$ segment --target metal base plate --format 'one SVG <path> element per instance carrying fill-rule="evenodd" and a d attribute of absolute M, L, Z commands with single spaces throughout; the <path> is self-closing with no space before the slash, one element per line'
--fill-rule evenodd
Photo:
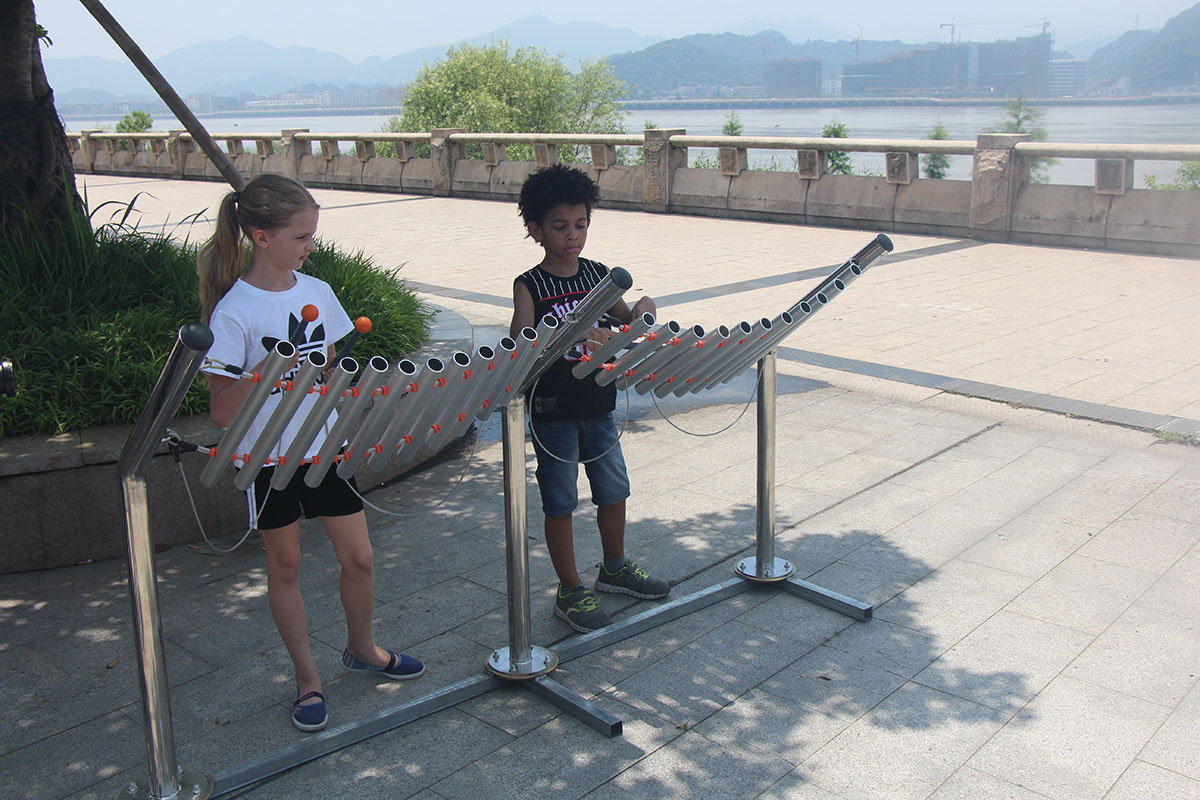
<path fill-rule="evenodd" d="M 179 775 L 179 789 L 175 797 L 179 800 L 206 800 L 212 796 L 214 788 L 214 782 L 212 778 L 198 771 L 183 769 Z M 151 794 L 150 780 L 132 782 L 118 794 L 118 800 L 155 800 Z"/>
<path fill-rule="evenodd" d="M 487 671 L 498 677 L 517 680 L 534 678 L 549 673 L 557 667 L 559 660 L 556 653 L 545 648 L 532 645 L 530 661 L 522 663 L 513 661 L 509 646 L 494 650 L 485 664 Z"/>
<path fill-rule="evenodd" d="M 759 565 L 755 557 L 749 557 L 739 561 L 736 565 L 734 571 L 738 576 L 747 580 L 766 583 L 786 580 L 794 575 L 797 567 L 784 559 L 774 558 L 770 564 Z"/>

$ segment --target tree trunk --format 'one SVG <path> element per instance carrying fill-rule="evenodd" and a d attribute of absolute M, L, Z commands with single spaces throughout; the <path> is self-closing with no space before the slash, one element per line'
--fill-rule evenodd
<path fill-rule="evenodd" d="M 35 224 L 67 219 L 73 209 L 82 210 L 82 202 L 75 188 L 73 167 L 64 129 L 54 105 L 53 93 L 47 82 L 41 59 L 40 45 L 32 0 L 0 0 L 0 74 L 0 233 L 6 235 L 27 222 L 26 209 Z"/>

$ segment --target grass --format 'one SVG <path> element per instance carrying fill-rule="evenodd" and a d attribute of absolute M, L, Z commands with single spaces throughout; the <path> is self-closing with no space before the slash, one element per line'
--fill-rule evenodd
<path fill-rule="evenodd" d="M 117 206 L 110 222 L 93 227 L 94 218 L 111 203 L 62 224 L 30 226 L 0 241 L 0 355 L 13 358 L 17 396 L 0 398 L 0 436 L 55 434 L 103 424 L 135 422 L 174 342 L 180 326 L 199 317 L 194 244 L 173 242 L 169 233 L 144 233 L 126 224 L 136 198 L 126 206 Z M 426 341 L 432 313 L 406 288 L 360 252 L 348 253 L 323 242 L 305 270 L 329 282 L 352 318 L 367 315 L 374 325 L 357 348 L 359 353 L 379 354 L 393 361 Z M 208 397 L 203 381 L 197 381 L 184 399 L 180 414 L 207 413 Z"/>

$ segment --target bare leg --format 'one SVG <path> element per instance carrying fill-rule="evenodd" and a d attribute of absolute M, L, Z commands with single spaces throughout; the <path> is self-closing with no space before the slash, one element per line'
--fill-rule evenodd
<path fill-rule="evenodd" d="M 298 521 L 285 527 L 261 531 L 266 551 L 268 602 L 276 626 L 293 662 L 299 695 L 321 690 L 320 674 L 312 655 L 308 636 L 306 614 L 299 585 L 301 555 L 299 546 L 300 528 Z"/>
<path fill-rule="evenodd" d="M 352 655 L 373 666 L 387 666 L 391 656 L 375 644 L 372 630 L 374 599 L 373 551 L 369 539 L 364 512 L 360 511 L 349 515 L 321 518 L 333 546 L 340 565 L 340 593 L 347 624 L 347 647 Z"/>
<path fill-rule="evenodd" d="M 624 543 L 626 518 L 626 503 L 624 499 L 616 503 L 597 507 L 597 521 L 600 533 L 604 558 L 610 559 L 625 555 Z"/>
<path fill-rule="evenodd" d="M 545 533 L 548 550 L 560 583 L 564 587 L 572 587 L 581 583 L 576 566 L 573 544 L 572 515 L 568 515 L 559 517 L 545 517 Z"/>

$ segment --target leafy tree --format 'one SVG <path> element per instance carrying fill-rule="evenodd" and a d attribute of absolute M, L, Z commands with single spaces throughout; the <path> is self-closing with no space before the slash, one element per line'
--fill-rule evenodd
<path fill-rule="evenodd" d="M 1200 161 L 1183 162 L 1177 169 L 1175 182 L 1159 185 L 1154 175 L 1145 176 L 1144 181 L 1147 189 L 1154 189 L 1184 191 L 1200 191 Z"/>
<path fill-rule="evenodd" d="M 153 124 L 153 120 L 150 114 L 139 110 L 135 110 L 120 120 L 116 125 L 116 131 L 121 132 L 132 133 L 146 131 L 151 129 Z"/>
<path fill-rule="evenodd" d="M 853 167 L 849 153 L 842 151 L 828 151 L 827 156 L 827 169 L 830 174 L 848 175 L 853 173 Z M 822 138 L 849 138 L 848 126 L 834 118 L 822 128 Z"/>
<path fill-rule="evenodd" d="M 444 59 L 424 67 L 407 87 L 401 116 L 390 119 L 384 131 L 419 131 L 453 127 L 472 132 L 621 133 L 623 114 L 618 102 L 624 87 L 604 60 L 583 62 L 576 73 L 567 68 L 561 55 L 553 57 L 534 46 L 512 50 L 505 39 L 484 47 L 463 43 L 448 50 Z M 511 147 L 514 158 L 530 159 L 530 146 Z M 575 159 L 575 147 L 559 150 L 564 160 Z"/>
<path fill-rule="evenodd" d="M 735 110 L 731 109 L 722 126 L 722 134 L 728 136 L 741 136 L 744 131 L 744 126 L 740 119 L 740 117 Z"/>
<path fill-rule="evenodd" d="M 986 132 L 1005 133 L 1022 133 L 1029 134 L 1032 141 L 1044 141 L 1048 138 L 1046 130 L 1037 124 L 1044 115 L 1041 110 L 1029 104 L 1020 96 L 1006 104 L 1006 114 L 1000 122 L 987 128 Z M 1037 157 L 1030 161 L 1030 181 L 1036 183 L 1049 183 L 1049 167 L 1056 165 L 1060 162 L 1053 158 Z"/>
<path fill-rule="evenodd" d="M 82 211 L 82 202 L 75 188 L 74 173 L 63 126 L 54 105 L 53 92 L 46 79 L 41 57 L 41 46 L 53 44 L 46 32 L 36 21 L 32 0 L 0 0 L 0 83 L 0 235 L 23 234 L 49 223 L 68 223 L 73 212 Z"/>
<path fill-rule="evenodd" d="M 927 179 L 944 179 L 950 166 L 950 157 L 943 153 L 929 153 L 921 156 Z M 940 117 L 924 138 L 932 140 L 944 140 L 949 139 L 949 135 Z"/>

